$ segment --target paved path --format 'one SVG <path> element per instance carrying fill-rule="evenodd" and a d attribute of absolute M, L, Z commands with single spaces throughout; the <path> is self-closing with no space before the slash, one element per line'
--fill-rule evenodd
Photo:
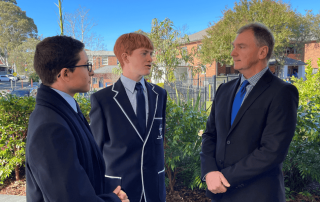
<path fill-rule="evenodd" d="M 26 198 L 25 196 L 21 196 L 7 195 L 0 195 L 0 202 L 26 202 Z"/>

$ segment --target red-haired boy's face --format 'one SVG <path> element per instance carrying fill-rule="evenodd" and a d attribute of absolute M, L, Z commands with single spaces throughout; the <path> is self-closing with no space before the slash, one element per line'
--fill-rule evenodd
<path fill-rule="evenodd" d="M 153 50 L 152 50 L 145 48 L 138 48 L 133 51 L 131 55 L 127 55 L 127 61 L 125 62 L 125 66 L 123 69 L 123 74 L 129 78 L 131 77 L 134 80 L 140 80 L 142 77 L 150 74 L 152 59 Z"/>

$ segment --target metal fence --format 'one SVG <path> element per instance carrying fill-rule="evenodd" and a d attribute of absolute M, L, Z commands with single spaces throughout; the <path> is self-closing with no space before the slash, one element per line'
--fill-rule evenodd
<path fill-rule="evenodd" d="M 214 97 L 216 91 L 220 84 L 225 83 L 231 80 L 235 79 L 239 77 L 239 75 L 214 76 L 215 75 L 211 77 L 200 77 L 196 79 L 186 79 L 182 81 L 177 81 L 173 83 L 164 83 L 164 87 L 168 93 L 171 99 L 175 100 L 180 99 L 181 101 L 185 101 L 190 100 L 194 104 L 199 98 L 199 107 L 202 109 L 207 109 L 209 108 Z"/>

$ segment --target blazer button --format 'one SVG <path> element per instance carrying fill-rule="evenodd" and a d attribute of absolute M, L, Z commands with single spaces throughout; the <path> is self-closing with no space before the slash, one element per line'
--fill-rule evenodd
<path fill-rule="evenodd" d="M 231 143 L 228 139 L 227 144 L 229 145 Z"/>

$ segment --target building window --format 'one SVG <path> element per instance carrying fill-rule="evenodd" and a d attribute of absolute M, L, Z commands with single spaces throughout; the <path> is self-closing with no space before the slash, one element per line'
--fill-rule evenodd
<path fill-rule="evenodd" d="M 227 67 L 226 68 L 226 74 L 230 74 L 231 72 L 231 67 L 229 66 Z"/>
<path fill-rule="evenodd" d="M 93 84 L 97 84 L 97 78 L 92 78 L 92 80 Z"/>
<path fill-rule="evenodd" d="M 108 65 L 108 57 L 104 57 L 103 59 L 102 57 L 102 64 L 103 66 Z"/>
<path fill-rule="evenodd" d="M 318 68 L 313 68 L 312 73 L 312 74 L 316 74 L 318 72 Z"/>
<path fill-rule="evenodd" d="M 181 50 L 182 48 L 182 52 L 183 54 L 187 54 L 187 47 L 182 47 Z"/>

